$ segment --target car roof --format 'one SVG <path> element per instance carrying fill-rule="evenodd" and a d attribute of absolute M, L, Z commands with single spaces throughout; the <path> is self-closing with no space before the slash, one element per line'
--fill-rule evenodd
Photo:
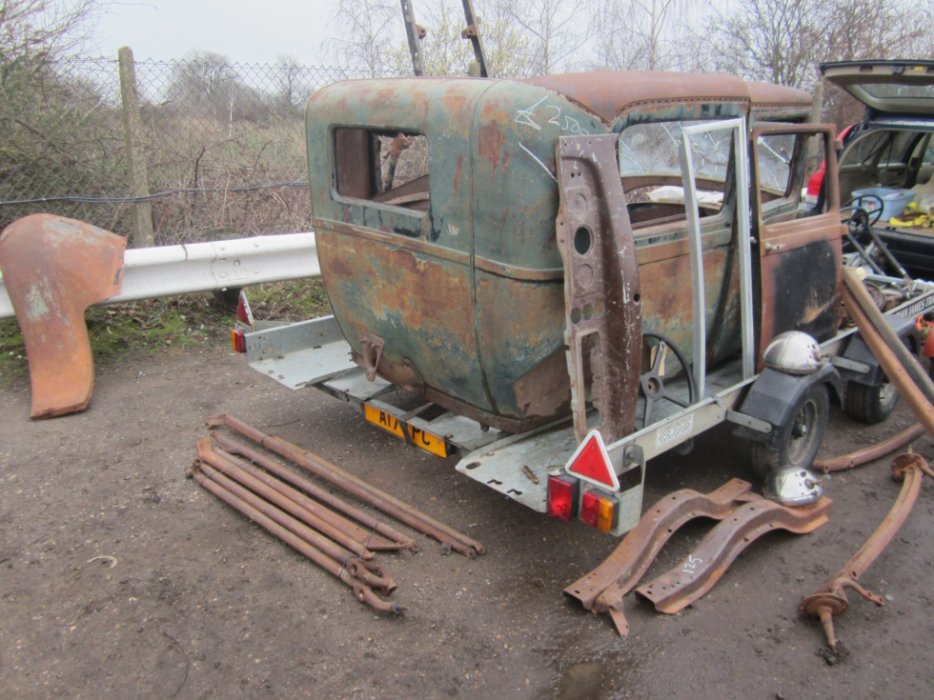
<path fill-rule="evenodd" d="M 539 76 L 520 81 L 543 87 L 568 97 L 609 123 L 625 110 L 640 103 L 661 103 L 682 100 L 687 97 L 712 101 L 750 102 L 754 108 L 793 107 L 804 111 L 811 105 L 811 94 L 800 90 L 783 86 L 746 82 L 734 76 L 720 73 L 704 74 L 661 71 L 596 71 Z"/>
<path fill-rule="evenodd" d="M 820 70 L 825 79 L 839 86 L 876 113 L 899 115 L 921 115 L 934 116 L 934 60 L 918 60 L 896 59 L 892 60 L 870 60 L 827 62 L 820 64 Z"/>

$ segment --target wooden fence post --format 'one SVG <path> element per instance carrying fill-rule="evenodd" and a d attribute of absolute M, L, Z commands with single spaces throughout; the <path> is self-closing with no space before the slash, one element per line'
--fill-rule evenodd
<path fill-rule="evenodd" d="M 150 194 L 144 148 L 144 134 L 140 113 L 135 71 L 135 63 L 132 51 L 129 47 L 121 47 L 118 52 L 119 69 L 122 103 L 122 110 L 131 197 L 146 197 Z M 152 209 L 149 201 L 140 201 L 133 204 L 133 229 L 130 235 L 130 243 L 132 247 L 150 247 L 154 245 L 154 236 L 152 220 Z"/>

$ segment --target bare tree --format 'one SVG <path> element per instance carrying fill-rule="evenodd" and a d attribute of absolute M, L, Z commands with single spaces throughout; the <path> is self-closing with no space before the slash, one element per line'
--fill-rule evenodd
<path fill-rule="evenodd" d="M 686 0 L 602 0 L 597 6 L 593 16 L 595 41 L 597 54 L 595 66 L 619 70 L 641 69 L 658 70 L 687 67 L 685 57 L 691 53 L 684 50 L 689 46 L 684 30 L 687 24 L 683 20 L 688 9 Z"/>
<path fill-rule="evenodd" d="M 337 0 L 333 17 L 333 24 L 338 35 L 326 42 L 327 48 L 336 54 L 342 65 L 350 71 L 370 77 L 377 77 L 390 73 L 396 37 L 401 35 L 401 8 L 399 3 L 391 0 Z"/>
<path fill-rule="evenodd" d="M 510 5 L 509 11 L 514 21 L 529 35 L 534 53 L 534 71 L 545 74 L 570 67 L 577 53 L 587 42 L 590 37 L 590 15 L 587 2 L 583 0 L 514 0 Z"/>
<path fill-rule="evenodd" d="M 86 37 L 85 30 L 98 11 L 98 0 L 74 0 L 70 2 L 62 0 L 1 0 L 0 5 L 0 65 L 5 66 L 14 60 L 26 58 L 37 59 L 52 58 L 79 46 Z"/>
<path fill-rule="evenodd" d="M 801 87 L 811 85 L 815 78 L 815 49 L 825 28 L 821 26 L 821 3 L 810 0 L 747 0 L 741 3 L 731 3 L 728 9 L 717 13 L 708 27 L 709 38 L 717 48 L 714 61 L 716 69 L 735 73 L 745 78 Z"/>

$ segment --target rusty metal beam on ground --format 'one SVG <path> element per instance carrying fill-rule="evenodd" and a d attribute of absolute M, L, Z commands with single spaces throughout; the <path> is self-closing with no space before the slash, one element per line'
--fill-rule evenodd
<path fill-rule="evenodd" d="M 234 495 L 196 469 L 192 473 L 193 478 L 204 488 L 269 532 L 302 554 L 327 572 L 344 583 L 352 589 L 356 598 L 378 611 L 396 614 L 401 614 L 404 609 L 399 603 L 383 600 L 368 586 L 351 575 L 347 568 L 310 545 L 304 540 Z"/>
<path fill-rule="evenodd" d="M 307 499 L 300 501 L 275 485 L 270 478 L 265 480 L 261 474 L 251 474 L 224 454 L 216 452 L 212 449 L 209 439 L 203 439 L 197 445 L 197 453 L 199 459 L 224 473 L 224 475 L 236 481 L 294 516 L 359 557 L 370 560 L 374 554 L 358 539 L 350 532 L 341 529 L 336 523 L 328 520 L 323 512 Z"/>
<path fill-rule="evenodd" d="M 369 549 L 376 551 L 407 549 L 414 552 L 418 551 L 417 543 L 394 528 L 303 478 L 281 463 L 269 456 L 222 433 L 212 432 L 211 436 L 229 456 L 235 455 L 250 461 L 291 484 L 294 488 L 299 490 L 370 529 L 375 535 L 371 534 L 360 540 Z"/>
<path fill-rule="evenodd" d="M 434 538 L 452 550 L 470 557 L 485 553 L 485 549 L 481 543 L 422 512 L 316 455 L 274 435 L 268 435 L 230 415 L 224 415 L 208 420 L 209 427 L 225 426 L 312 473 L 328 481 L 361 500 L 430 537 Z"/>
<path fill-rule="evenodd" d="M 800 604 L 801 612 L 820 619 L 830 648 L 835 651 L 838 645 L 832 619 L 844 613 L 849 608 L 845 591 L 848 587 L 858 592 L 861 596 L 879 606 L 884 606 L 884 599 L 860 585 L 858 580 L 885 549 L 903 525 L 911 511 L 919 495 L 924 474 L 934 477 L 934 473 L 928 464 L 921 456 L 909 452 L 894 458 L 892 465 L 893 480 L 902 480 L 902 487 L 895 502 L 883 521 L 849 561 L 844 564 L 834 577 L 823 585 L 814 593 L 804 598 Z"/>
<path fill-rule="evenodd" d="M 827 522 L 827 515 L 831 502 L 829 498 L 823 498 L 809 506 L 791 508 L 763 499 L 756 499 L 737 508 L 733 514 L 713 528 L 686 560 L 649 583 L 636 589 L 639 594 L 653 602 L 657 611 L 671 614 L 676 613 L 692 603 L 709 591 L 723 575 L 737 556 L 762 535 L 780 529 L 799 534 L 812 532 Z"/>
<path fill-rule="evenodd" d="M 878 459 L 905 446 L 925 433 L 924 427 L 919 423 L 915 423 L 906 429 L 893 436 L 868 447 L 835 457 L 815 460 L 813 464 L 814 469 L 821 471 L 826 474 L 856 467 Z"/>
<path fill-rule="evenodd" d="M 0 232 L 0 270 L 22 333 L 29 365 L 32 397 L 30 414 L 32 418 L 49 418 L 84 410 L 90 401 L 94 383 L 94 366 L 84 315 L 88 306 L 112 297 L 121 290 L 125 240 L 120 236 L 79 221 L 45 214 L 35 214 L 17 220 Z"/>
<path fill-rule="evenodd" d="M 313 547 L 342 565 L 355 578 L 369 586 L 390 594 L 396 587 L 394 581 L 381 575 L 377 567 L 372 567 L 361 558 L 356 557 L 350 552 L 299 520 L 261 498 L 256 494 L 212 467 L 206 462 L 202 461 L 199 468 L 204 475 L 243 501 L 299 537 Z"/>
<path fill-rule="evenodd" d="M 638 582 L 663 546 L 681 526 L 693 519 L 703 517 L 720 520 L 732 512 L 737 500 L 748 494 L 752 484 L 740 479 L 733 479 L 706 495 L 690 489 L 683 489 L 665 496 L 643 515 L 636 527 L 630 530 L 613 552 L 596 568 L 563 590 L 566 594 L 579 600 L 586 608 L 596 612 L 609 612 L 621 636 L 628 634 L 628 625 L 622 611 L 622 599 Z"/>

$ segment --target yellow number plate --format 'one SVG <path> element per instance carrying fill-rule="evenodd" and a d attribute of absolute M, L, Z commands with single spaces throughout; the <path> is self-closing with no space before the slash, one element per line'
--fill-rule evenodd
<path fill-rule="evenodd" d="M 401 423 L 392 415 L 369 404 L 364 404 L 364 413 L 366 421 L 383 429 L 400 438 L 404 439 L 403 426 L 408 432 L 409 437 L 413 444 L 431 453 L 444 458 L 448 456 L 447 444 L 443 438 L 413 426 Z"/>

